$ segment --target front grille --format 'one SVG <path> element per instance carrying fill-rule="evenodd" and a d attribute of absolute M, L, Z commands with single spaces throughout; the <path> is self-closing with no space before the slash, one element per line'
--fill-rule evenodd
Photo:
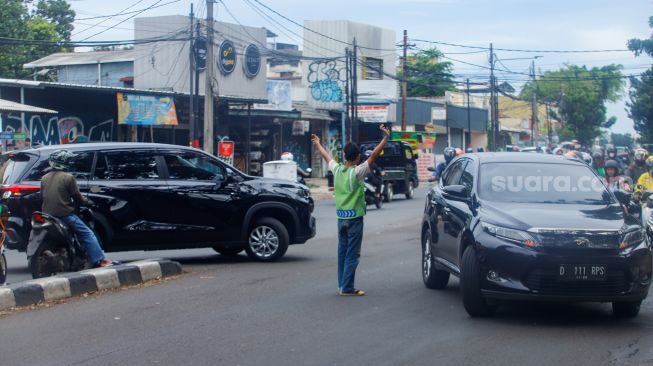
<path fill-rule="evenodd" d="M 552 232 L 538 233 L 537 238 L 539 242 L 543 247 L 556 248 L 583 248 L 606 249 L 618 249 L 621 236 L 618 232 L 571 232 L 567 231 L 565 232 Z"/>
<path fill-rule="evenodd" d="M 535 269 L 523 280 L 523 284 L 532 291 L 539 294 L 554 295 L 567 295 L 571 296 L 575 295 L 590 296 L 618 295 L 627 292 L 630 286 L 627 275 L 624 270 L 608 267 L 606 274 L 606 279 L 602 281 L 559 281 L 557 270 L 553 268 L 549 269 Z"/>

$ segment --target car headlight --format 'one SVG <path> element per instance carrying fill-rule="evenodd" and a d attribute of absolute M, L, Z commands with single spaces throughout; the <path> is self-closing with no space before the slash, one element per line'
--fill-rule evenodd
<path fill-rule="evenodd" d="M 489 234 L 501 239 L 526 247 L 531 248 L 538 247 L 539 245 L 535 239 L 531 235 L 524 231 L 507 228 L 485 223 L 481 223 L 483 228 Z"/>
<path fill-rule="evenodd" d="M 628 231 L 624 233 L 619 245 L 619 249 L 625 249 L 637 245 L 645 240 L 645 233 L 643 229 L 638 228 L 637 230 Z"/>

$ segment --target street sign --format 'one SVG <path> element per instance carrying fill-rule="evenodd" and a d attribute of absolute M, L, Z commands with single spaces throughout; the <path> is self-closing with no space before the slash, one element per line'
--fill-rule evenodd
<path fill-rule="evenodd" d="M 26 134 L 24 133 L 14 133 L 13 136 L 13 140 L 22 141 L 26 140 Z"/>
<path fill-rule="evenodd" d="M 226 75 L 230 74 L 234 71 L 236 64 L 236 50 L 234 44 L 228 40 L 224 40 L 220 46 L 218 52 L 218 65 L 222 73 Z"/>
<path fill-rule="evenodd" d="M 14 137 L 14 133 L 12 132 L 0 132 L 0 140 L 13 140 Z"/>
<path fill-rule="evenodd" d="M 235 143 L 232 141 L 225 141 L 227 140 L 218 142 L 218 159 L 228 164 L 233 165 L 234 159 L 235 147 Z"/>
<path fill-rule="evenodd" d="M 207 41 L 205 37 L 199 37 L 194 41 L 193 46 L 194 58 L 195 62 L 195 66 L 197 70 L 202 71 L 206 69 Z"/>

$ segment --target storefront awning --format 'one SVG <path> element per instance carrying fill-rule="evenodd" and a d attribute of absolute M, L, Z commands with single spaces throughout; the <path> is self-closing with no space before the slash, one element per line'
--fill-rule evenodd
<path fill-rule="evenodd" d="M 308 120 L 314 120 L 333 121 L 335 118 L 331 117 L 328 111 L 318 110 L 312 107 L 308 103 L 302 102 L 293 102 L 292 105 L 294 110 L 301 114 L 301 119 Z"/>
<path fill-rule="evenodd" d="M 0 112 L 19 112 L 41 114 L 57 114 L 58 112 L 54 110 L 23 104 L 3 99 L 0 99 Z"/>

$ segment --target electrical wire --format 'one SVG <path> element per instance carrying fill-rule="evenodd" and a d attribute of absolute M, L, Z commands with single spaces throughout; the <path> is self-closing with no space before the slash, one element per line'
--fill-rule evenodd
<path fill-rule="evenodd" d="M 164 0 L 157 0 L 157 1 L 148 7 L 143 9 L 136 13 L 122 20 L 111 27 L 101 31 L 97 32 L 90 36 L 84 38 L 82 41 L 86 41 L 87 40 L 103 33 L 137 16 L 148 10 L 152 9 L 155 6 L 162 2 Z M 139 0 L 137 3 L 141 2 L 143 0 Z"/>
<path fill-rule="evenodd" d="M 75 21 L 76 22 L 80 20 L 89 20 L 105 18 L 110 18 L 119 16 L 132 14 L 137 13 L 145 9 L 138 9 L 140 10 L 136 10 L 127 12 L 121 12 L 113 14 L 107 15 L 101 15 L 89 17 L 81 18 L 76 18 Z M 158 8 L 169 5 L 175 3 L 182 1 L 180 0 L 174 0 L 156 6 L 150 7 L 147 10 Z"/>
<path fill-rule="evenodd" d="M 495 51 L 512 52 L 535 53 L 599 53 L 622 52 L 632 52 L 631 50 L 625 49 L 605 49 L 583 50 L 546 50 L 524 49 L 496 48 L 491 48 Z M 444 45 L 463 48 L 477 49 L 489 51 L 490 47 L 475 46 L 458 44 L 446 42 L 426 40 L 420 39 L 412 39 L 410 41 Z"/>
<path fill-rule="evenodd" d="M 84 29 L 77 32 L 73 32 L 71 36 L 75 36 L 79 34 L 83 33 L 95 27 L 100 25 L 114 17 L 121 15 L 128 10 L 139 4 L 145 0 L 137 0 L 136 2 L 130 5 L 119 12 L 104 19 L 94 24 L 89 27 Z"/>

